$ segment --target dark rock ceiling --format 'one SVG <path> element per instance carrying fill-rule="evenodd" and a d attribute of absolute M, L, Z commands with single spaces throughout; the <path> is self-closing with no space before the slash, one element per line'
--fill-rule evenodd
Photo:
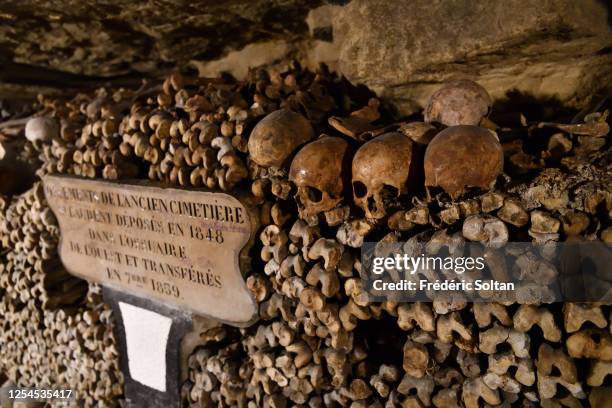
<path fill-rule="evenodd" d="M 250 43 L 269 39 L 282 38 L 288 41 L 302 37 L 307 33 L 305 18 L 309 10 L 320 5 L 321 1 L 295 0 L 233 0 L 225 1 L 203 0 L 190 1 L 74 0 L 0 0 L 0 81 L 17 82 L 44 83 L 55 80 L 54 71 L 86 76 L 120 76 L 138 73 L 147 76 L 159 76 L 173 67 L 183 65 L 192 59 L 211 60 L 231 49 L 238 49 Z M 78 81 L 81 76 L 68 77 L 68 81 Z"/>

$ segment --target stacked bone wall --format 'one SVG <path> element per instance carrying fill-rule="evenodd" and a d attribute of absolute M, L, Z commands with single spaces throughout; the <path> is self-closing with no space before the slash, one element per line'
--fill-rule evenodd
<path fill-rule="evenodd" d="M 110 310 L 102 301 L 99 288 L 70 276 L 63 268 L 57 254 L 59 231 L 55 218 L 47 205 L 41 183 L 37 182 L 31 189 L 19 196 L 4 199 L 0 227 L 2 258 L 0 289 L 1 350 L 0 369 L 13 384 L 32 387 L 55 387 L 73 390 L 77 397 L 76 405 L 117 407 L 117 401 L 122 395 L 122 379 L 113 331 L 113 320 Z"/>
<path fill-rule="evenodd" d="M 314 129 L 314 138 L 324 133 L 344 140 L 356 152 L 370 139 L 394 130 L 413 140 L 415 152 L 426 149 L 427 133 L 442 130 L 438 125 L 422 124 L 410 126 L 392 115 L 393 110 L 328 71 L 309 72 L 294 64 L 278 75 L 253 69 L 247 81 L 191 79 L 174 73 L 161 84 L 146 84 L 139 89 L 103 89 L 64 100 L 42 98 L 36 117 L 40 118 L 26 135 L 41 164 L 36 174 L 58 173 L 105 179 L 141 178 L 187 187 L 251 191 L 259 205 L 261 225 L 245 279 L 259 305 L 260 321 L 246 330 L 224 326 L 202 333 L 202 343 L 188 359 L 189 378 L 181 390 L 183 406 L 310 406 L 393 407 L 398 406 L 477 407 L 484 402 L 490 406 L 575 406 L 581 403 L 605 408 L 612 369 L 611 307 L 597 304 L 474 304 L 466 302 L 400 303 L 370 303 L 362 297 L 360 250 L 364 240 L 395 242 L 420 236 L 430 240 L 483 241 L 502 238 L 509 241 L 563 241 L 569 238 L 610 242 L 609 212 L 612 208 L 609 143 L 605 137 L 573 134 L 537 122 L 569 122 L 575 112 L 562 109 L 534 109 L 509 103 L 490 116 L 502 143 L 505 173 L 491 191 L 481 191 L 453 200 L 445 193 L 418 188 L 412 197 L 396 199 L 387 191 L 380 191 L 382 217 L 371 220 L 353 197 L 349 170 L 345 188 L 329 210 L 310 210 L 287 172 L 300 141 L 287 158 L 270 157 L 271 166 L 256 163 L 249 139 L 255 126 L 269 113 L 283 109 L 301 114 Z M 95 288 L 62 276 L 55 249 L 58 231 L 36 184 L 26 195 L 6 199 L 3 208 L 2 297 L 3 345 L 2 371 L 15 383 L 32 386 L 48 379 L 53 385 L 72 384 L 86 406 L 117 405 L 122 390 L 112 332 L 112 319 Z M 474 235 L 472 226 L 485 225 L 494 236 Z M 589 123 L 606 123 L 605 114 L 591 116 Z M 374 195 L 376 186 L 365 184 Z M 315 195 L 310 205 L 323 199 Z"/>

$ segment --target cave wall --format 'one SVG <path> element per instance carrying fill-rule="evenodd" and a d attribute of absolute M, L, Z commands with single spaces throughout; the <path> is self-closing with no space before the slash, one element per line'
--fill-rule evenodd
<path fill-rule="evenodd" d="M 60 0 L 45 2 L 27 0 L 0 3 L 0 95 L 11 96 L 33 94 L 44 88 L 95 86 L 105 82 L 132 84 L 144 77 L 160 78 L 177 67 L 197 69 L 200 75 L 212 76 L 224 70 L 240 78 L 245 76 L 249 66 L 278 64 L 295 57 L 311 68 L 323 62 L 340 71 L 355 84 L 364 84 L 398 106 L 401 112 L 410 113 L 423 105 L 424 98 L 443 81 L 459 78 L 472 78 L 485 85 L 494 98 L 503 97 L 506 90 L 515 88 L 539 97 L 555 97 L 566 103 L 577 105 L 603 89 L 607 89 L 612 78 L 612 35 L 609 10 L 605 2 L 597 0 L 524 0 L 477 2 L 464 0 L 455 2 L 429 1 L 394 2 L 361 0 L 328 2 L 299 0 L 249 1 L 237 0 L 219 3 L 208 0 L 192 2 L 171 2 L 89 1 Z"/>

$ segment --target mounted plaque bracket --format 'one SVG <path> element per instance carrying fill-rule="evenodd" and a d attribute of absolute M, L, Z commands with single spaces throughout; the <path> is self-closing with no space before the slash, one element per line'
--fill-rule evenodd
<path fill-rule="evenodd" d="M 108 288 L 103 288 L 104 301 L 112 308 L 116 322 L 116 336 L 121 357 L 121 369 L 124 374 L 126 403 L 126 408 L 171 408 L 180 406 L 181 371 L 181 339 L 192 330 L 191 315 L 165 306 L 157 302 L 133 296 Z"/>

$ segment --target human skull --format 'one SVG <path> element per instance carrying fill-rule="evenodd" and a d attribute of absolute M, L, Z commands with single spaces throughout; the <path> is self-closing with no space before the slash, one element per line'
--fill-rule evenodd
<path fill-rule="evenodd" d="M 309 121 L 300 114 L 286 109 L 280 109 L 269 114 L 265 117 L 253 128 L 248 141 L 248 149 L 252 160 L 259 165 L 265 167 L 281 167 L 295 150 L 296 148 L 310 140 L 314 137 L 314 131 Z"/>
<path fill-rule="evenodd" d="M 35 117 L 28 120 L 25 127 L 25 136 L 30 142 L 34 143 L 38 141 L 48 141 L 59 137 L 60 129 L 57 119 L 50 117 Z"/>
<path fill-rule="evenodd" d="M 458 198 L 465 192 L 466 188 L 473 187 L 485 190 L 491 189 L 497 178 L 503 171 L 504 156 L 502 148 L 494 132 L 477 126 L 460 125 L 447 128 L 434 137 L 426 149 L 424 161 L 426 187 L 440 187 L 454 199 Z"/>
<path fill-rule="evenodd" d="M 484 88 L 476 82 L 468 80 L 462 80 L 447 84 L 432 94 L 424 111 L 425 122 L 437 122 L 447 126 L 466 125 L 478 125 L 485 115 L 487 115 L 492 103 L 490 96 Z"/>
<path fill-rule="evenodd" d="M 408 192 L 408 184 L 411 173 L 411 165 L 413 161 L 413 142 L 405 135 L 395 132 L 391 132 L 382 135 L 366 143 L 359 148 L 352 162 L 352 179 L 354 202 L 364 210 L 368 219 L 382 219 L 387 213 L 385 200 L 389 195 L 397 197 Z"/>
<path fill-rule="evenodd" d="M 298 187 L 295 197 L 302 219 L 332 209 L 338 205 L 343 198 L 344 188 L 344 180 L 348 171 L 347 160 L 350 160 L 349 147 L 348 143 L 341 138 L 325 136 L 304 146 L 295 156 L 290 166 L 289 179 Z"/>

